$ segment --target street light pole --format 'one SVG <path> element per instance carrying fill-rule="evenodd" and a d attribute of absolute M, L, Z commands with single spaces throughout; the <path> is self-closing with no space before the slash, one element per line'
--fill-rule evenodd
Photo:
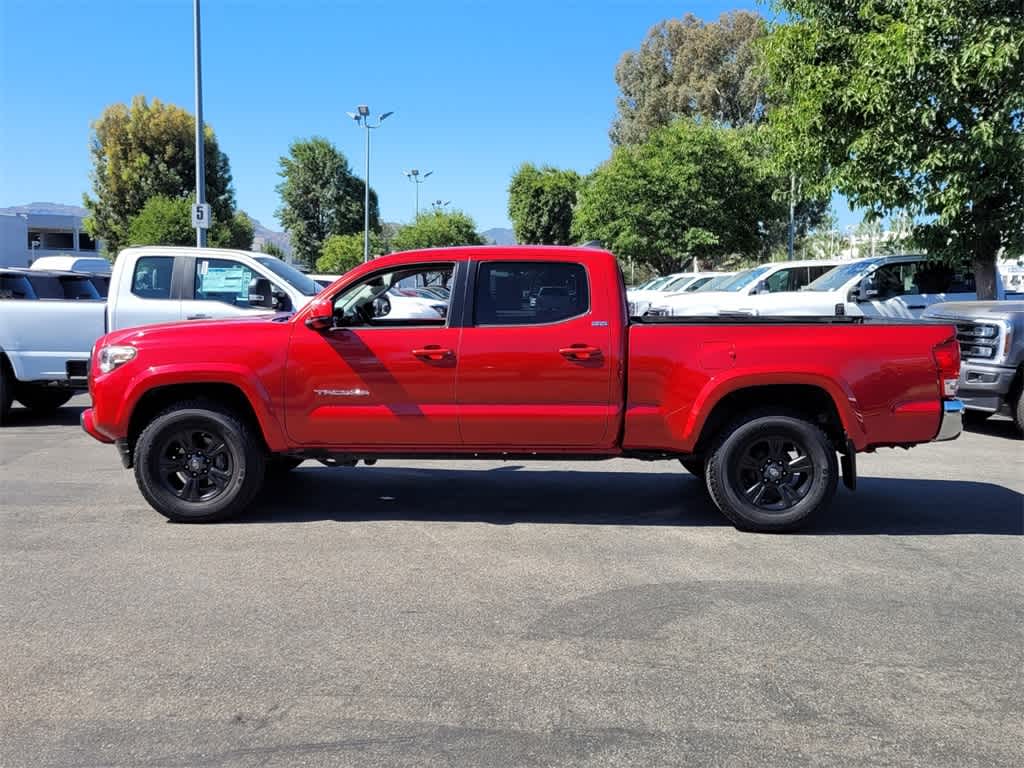
<path fill-rule="evenodd" d="M 194 18 L 194 68 L 195 90 L 195 151 L 196 165 L 195 169 L 196 181 L 196 203 L 200 206 L 205 205 L 205 157 L 202 98 L 201 49 L 200 0 L 193 0 Z M 197 247 L 205 247 L 207 243 L 207 231 L 205 227 L 197 226 L 196 230 L 197 238 Z"/>
<path fill-rule="evenodd" d="M 370 249 L 369 228 L 370 156 L 371 150 L 370 131 L 379 127 L 394 112 L 387 112 L 382 114 L 374 125 L 370 123 L 370 108 L 366 105 L 359 105 L 355 112 L 347 112 L 348 116 L 352 118 L 357 124 L 365 127 L 365 178 L 364 201 L 364 262 L 368 262 L 370 258 Z"/>
<path fill-rule="evenodd" d="M 415 216 L 418 220 L 418 216 L 419 204 L 418 206 L 419 188 L 420 184 L 424 183 L 425 179 L 431 175 L 432 175 L 433 171 L 429 171 L 421 175 L 421 172 L 417 169 L 412 169 L 405 172 L 405 174 L 409 180 L 415 184 L 416 193 L 415 194 Z"/>

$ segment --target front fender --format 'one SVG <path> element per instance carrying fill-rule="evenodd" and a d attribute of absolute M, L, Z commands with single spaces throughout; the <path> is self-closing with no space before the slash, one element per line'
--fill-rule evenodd
<path fill-rule="evenodd" d="M 190 366 L 184 379 L 180 366 L 174 365 L 146 367 L 133 374 L 124 387 L 122 396 L 111 419 L 103 418 L 104 426 L 112 423 L 114 434 L 110 437 L 127 437 L 131 417 L 142 398 L 147 394 L 160 388 L 179 385 L 200 386 L 207 384 L 224 384 L 236 387 L 248 401 L 255 415 L 267 446 L 272 451 L 284 451 L 288 446 L 272 395 L 249 367 L 228 363 L 208 363 L 200 367 Z M 102 382 L 97 381 L 96 392 L 102 390 Z M 110 429 L 103 429 L 106 434 Z"/>

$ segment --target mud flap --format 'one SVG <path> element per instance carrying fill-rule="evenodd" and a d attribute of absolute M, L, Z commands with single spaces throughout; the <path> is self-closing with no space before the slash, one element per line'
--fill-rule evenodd
<path fill-rule="evenodd" d="M 841 467 L 843 483 L 850 491 L 855 491 L 857 484 L 856 455 L 856 449 L 852 442 L 847 440 L 845 452 L 841 456 Z"/>

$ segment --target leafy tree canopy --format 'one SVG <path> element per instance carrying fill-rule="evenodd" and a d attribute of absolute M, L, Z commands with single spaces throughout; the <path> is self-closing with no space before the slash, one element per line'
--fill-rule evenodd
<path fill-rule="evenodd" d="M 460 211 L 431 210 L 420 214 L 414 223 L 403 227 L 396 233 L 392 241 L 392 247 L 400 251 L 424 248 L 485 244 L 485 240 L 476 230 L 476 225 L 472 218 Z"/>
<path fill-rule="evenodd" d="M 147 201 L 143 209 L 129 221 L 127 244 L 142 245 L 173 245 L 190 246 L 195 245 L 196 235 L 191 223 L 191 209 L 195 197 L 178 197 L 154 196 Z M 216 220 L 208 232 L 208 244 L 213 247 L 249 250 L 252 246 L 254 228 L 252 222 L 244 212 L 237 212 L 227 220 Z"/>
<path fill-rule="evenodd" d="M 311 266 L 320 257 L 324 242 L 329 236 L 351 234 L 363 231 L 365 182 L 353 175 L 345 155 L 325 138 L 315 137 L 294 141 L 290 146 L 288 156 L 279 158 L 281 183 L 276 187 L 283 203 L 276 213 L 285 229 L 290 232 L 293 252 L 298 261 Z M 379 230 L 377 193 L 370 189 L 370 226 L 373 231 Z"/>
<path fill-rule="evenodd" d="M 1001 249 L 1014 250 L 1024 246 L 1024 17 L 1019 0 L 842 0 L 775 0 L 775 8 L 789 16 L 787 23 L 775 26 L 764 44 L 764 55 L 774 106 L 769 116 L 775 161 L 781 169 L 796 169 L 808 179 L 820 178 L 821 192 L 836 187 L 856 206 L 866 208 L 877 218 L 902 209 L 924 222 L 914 234 L 938 258 L 973 261 L 980 296 L 994 295 L 995 260 Z"/>
<path fill-rule="evenodd" d="M 621 257 L 647 265 L 663 274 L 679 268 L 693 258 L 714 262 L 729 254 L 760 255 L 765 251 L 768 224 L 782 218 L 785 207 L 772 199 L 773 182 L 764 176 L 758 134 L 753 128 L 732 129 L 684 118 L 654 133 L 646 143 L 616 147 L 610 160 L 596 170 L 581 188 L 573 224 L 574 236 L 579 240 L 597 239 Z"/>
<path fill-rule="evenodd" d="M 129 223 L 153 196 L 180 198 L 195 190 L 195 118 L 184 109 L 154 99 L 150 104 L 144 96 L 136 96 L 130 105 L 116 104 L 107 107 L 93 126 L 91 142 L 93 196 L 83 195 L 84 204 L 90 213 L 83 224 L 91 236 L 105 240 L 108 253 L 114 254 L 127 243 Z M 206 196 L 212 208 L 214 222 L 229 222 L 235 214 L 235 201 L 228 157 L 220 149 L 212 129 L 207 123 L 204 128 Z"/>
<path fill-rule="evenodd" d="M 562 170 L 548 166 L 539 168 L 529 163 L 524 163 L 513 176 L 509 188 L 508 211 L 519 243 L 564 245 L 572 242 L 571 229 L 573 213 L 578 189 L 581 181 L 579 174 L 571 170 Z"/>
<path fill-rule="evenodd" d="M 666 126 L 676 118 L 699 116 L 725 125 L 740 126 L 756 122 L 762 117 L 765 104 L 765 79 L 758 67 L 758 50 L 755 43 L 765 35 L 766 25 L 763 17 L 748 11 L 734 11 L 722 15 L 718 22 L 707 24 L 692 14 L 659 23 L 650 30 L 639 50 L 625 53 L 616 67 L 615 77 L 620 90 L 618 113 L 611 130 L 611 139 L 617 144 L 642 142 L 655 129 Z"/>
<path fill-rule="evenodd" d="M 316 262 L 316 270 L 323 274 L 342 274 L 362 263 L 364 255 L 364 238 L 361 234 L 332 235 L 325 241 L 321 255 Z M 371 233 L 370 242 L 371 255 L 379 255 L 385 252 L 384 239 L 377 233 Z"/>

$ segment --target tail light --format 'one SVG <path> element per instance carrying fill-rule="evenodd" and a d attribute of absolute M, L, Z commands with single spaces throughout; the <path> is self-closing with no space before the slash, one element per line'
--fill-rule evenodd
<path fill-rule="evenodd" d="M 958 389 L 960 366 L 961 361 L 959 344 L 954 336 L 933 347 L 932 355 L 936 364 L 940 391 L 943 397 L 951 398 L 956 396 Z"/>

